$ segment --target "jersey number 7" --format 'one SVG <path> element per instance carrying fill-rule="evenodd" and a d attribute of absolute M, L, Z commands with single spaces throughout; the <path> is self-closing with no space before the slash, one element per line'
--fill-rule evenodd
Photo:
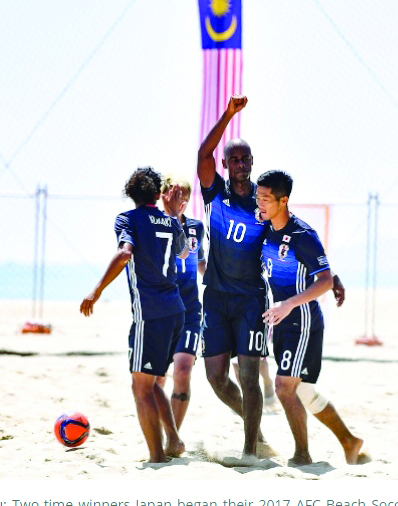
<path fill-rule="evenodd" d="M 167 240 L 167 243 L 164 255 L 164 262 L 162 271 L 164 276 L 167 277 L 167 271 L 169 266 L 169 262 L 171 251 L 172 242 L 173 238 L 173 234 L 168 232 L 156 232 L 156 237 L 162 238 Z"/>

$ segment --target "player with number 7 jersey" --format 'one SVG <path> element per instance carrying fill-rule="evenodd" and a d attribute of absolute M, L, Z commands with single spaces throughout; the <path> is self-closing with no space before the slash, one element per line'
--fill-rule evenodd
<path fill-rule="evenodd" d="M 185 234 L 178 221 L 174 218 L 181 203 L 181 191 L 178 185 L 174 187 L 170 196 L 171 216 L 167 216 L 157 208 L 156 203 L 160 199 L 162 176 L 150 167 L 142 167 L 135 171 L 125 185 L 124 194 L 135 202 L 136 209 L 118 215 L 115 225 L 118 247 L 104 274 L 93 290 L 81 303 L 80 312 L 89 317 L 103 290 L 126 268 L 133 313 L 133 321 L 129 335 L 129 364 L 132 375 L 132 388 L 137 408 L 138 417 L 150 454 L 150 462 L 166 462 L 168 456 L 178 456 L 186 449 L 179 436 L 169 401 L 157 381 L 158 376 L 164 376 L 173 358 L 175 347 L 184 325 L 185 309 L 176 282 L 176 270 L 175 255 L 184 260 L 188 255 L 188 247 Z M 165 448 L 163 448 L 162 426 L 167 437 Z"/>
<path fill-rule="evenodd" d="M 134 254 L 127 266 L 126 270 L 132 305 L 133 321 L 138 322 L 176 314 L 185 310 L 176 281 L 176 257 L 185 247 L 185 236 L 177 219 L 168 216 L 154 205 L 145 205 L 118 215 L 115 222 L 115 231 L 118 242 L 130 242 L 134 247 Z"/>

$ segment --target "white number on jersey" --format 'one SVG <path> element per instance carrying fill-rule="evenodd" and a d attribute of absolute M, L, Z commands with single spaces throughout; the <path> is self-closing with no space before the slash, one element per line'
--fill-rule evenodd
<path fill-rule="evenodd" d="M 272 260 L 273 259 L 269 258 L 267 260 L 267 277 L 270 278 L 272 277 L 272 269 L 273 267 Z"/>
<path fill-rule="evenodd" d="M 164 276 L 166 277 L 167 275 L 167 271 L 169 267 L 169 262 L 170 256 L 173 237 L 173 234 L 168 232 L 160 232 L 156 231 L 156 237 L 162 238 L 167 240 L 167 243 L 164 256 L 164 262 L 162 271 Z"/>
<path fill-rule="evenodd" d="M 233 240 L 238 243 L 243 241 L 245 235 L 246 229 L 246 225 L 243 223 L 238 223 L 235 228 L 233 235 Z M 232 232 L 234 228 L 234 220 L 230 220 L 230 224 L 227 236 L 228 237 L 225 238 L 230 239 Z"/>

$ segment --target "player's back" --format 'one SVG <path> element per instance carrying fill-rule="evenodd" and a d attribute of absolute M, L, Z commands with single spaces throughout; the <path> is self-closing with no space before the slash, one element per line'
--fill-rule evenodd
<path fill-rule="evenodd" d="M 133 315 L 136 321 L 152 319 L 174 314 L 184 310 L 184 306 L 181 299 L 176 282 L 176 267 L 175 256 L 181 253 L 184 247 L 184 242 L 181 235 L 181 228 L 178 221 L 166 215 L 155 206 L 146 205 L 121 214 L 116 218 L 115 229 L 119 244 L 123 242 L 130 242 L 133 246 L 133 254 L 126 269 L 132 302 Z"/>

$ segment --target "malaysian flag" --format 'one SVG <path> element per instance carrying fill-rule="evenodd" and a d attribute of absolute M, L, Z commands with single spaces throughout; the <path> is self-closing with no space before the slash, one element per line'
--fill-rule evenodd
<path fill-rule="evenodd" d="M 199 0 L 199 6 L 203 54 L 203 87 L 200 138 L 200 144 L 215 124 L 226 108 L 231 94 L 242 94 L 242 77 L 243 65 L 242 42 L 242 23 L 241 0 Z M 216 166 L 218 171 L 224 177 L 225 170 L 222 165 L 223 149 L 226 142 L 233 138 L 240 137 L 240 113 L 232 118 L 215 152 Z M 203 219 L 204 211 L 199 179 L 195 176 L 193 195 L 193 213 L 195 218 Z"/>

